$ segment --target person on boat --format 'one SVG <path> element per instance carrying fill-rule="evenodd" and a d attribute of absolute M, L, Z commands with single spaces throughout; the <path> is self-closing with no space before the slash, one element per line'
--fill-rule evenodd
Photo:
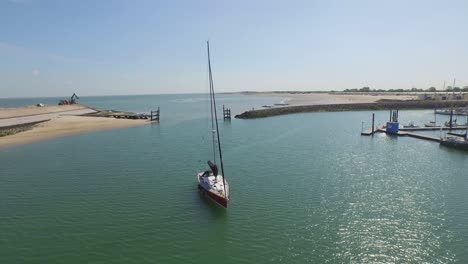
<path fill-rule="evenodd" d="M 213 163 L 209 160 L 208 159 L 208 164 L 211 169 L 211 170 L 213 173 L 213 174 L 215 177 L 218 176 L 218 170 L 217 165 Z"/>
<path fill-rule="evenodd" d="M 201 177 L 206 177 L 210 176 L 210 174 L 214 175 L 215 177 L 218 176 L 218 169 L 216 165 L 217 164 L 212 163 L 209 159 L 208 161 L 208 164 L 211 169 L 211 170 L 204 171 L 204 172 Z"/>

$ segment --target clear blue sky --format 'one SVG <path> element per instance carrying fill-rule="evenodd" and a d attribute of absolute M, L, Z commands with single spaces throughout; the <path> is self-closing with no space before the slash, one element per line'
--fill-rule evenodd
<path fill-rule="evenodd" d="M 253 90 L 338 90 L 368 86 L 375 89 L 441 87 L 445 79 L 449 85 L 456 76 L 458 86 L 468 86 L 468 1 L 315 1 L 311 0 L 295 1 L 148 1 L 0 0 L 0 97 L 44 96 L 81 95 L 136 94 L 207 92 L 206 40 L 210 38 L 215 86 L 218 92 Z"/>

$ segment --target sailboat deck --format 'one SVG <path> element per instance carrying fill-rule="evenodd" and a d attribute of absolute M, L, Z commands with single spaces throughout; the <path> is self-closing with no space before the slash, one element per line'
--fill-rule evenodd
<path fill-rule="evenodd" d="M 214 176 L 215 175 L 211 174 L 208 176 L 203 176 L 202 177 L 203 173 L 199 173 L 198 175 L 199 183 L 204 189 L 213 193 L 221 197 L 226 198 L 226 197 L 224 190 L 224 186 L 223 177 L 222 175 Z M 229 193 L 228 185 L 226 181 L 226 193 Z"/>

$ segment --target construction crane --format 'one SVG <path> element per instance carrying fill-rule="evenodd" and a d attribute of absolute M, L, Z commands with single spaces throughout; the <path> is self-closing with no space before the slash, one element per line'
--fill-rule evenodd
<path fill-rule="evenodd" d="M 75 93 L 71 96 L 70 103 L 71 104 L 75 104 L 77 99 L 79 99 L 79 98 Z"/>
<path fill-rule="evenodd" d="M 75 93 L 71 96 L 70 100 L 60 100 L 59 105 L 65 105 L 76 104 L 76 100 L 80 98 L 75 94 L 77 93 Z"/>

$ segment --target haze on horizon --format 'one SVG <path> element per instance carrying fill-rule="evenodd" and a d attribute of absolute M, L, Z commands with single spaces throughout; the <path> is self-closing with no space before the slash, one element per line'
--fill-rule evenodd
<path fill-rule="evenodd" d="M 59 96 L 75 93 L 79 95 L 109 95 L 207 92 L 206 40 L 210 39 L 215 87 L 218 92 L 292 90 L 340 90 L 368 86 L 374 89 L 421 88 L 435 87 L 440 90 L 445 79 L 450 86 L 456 77 L 458 86 L 468 86 L 468 1 L 460 1 L 243 1 L 72 1 L 0 0 L 0 97 Z"/>

